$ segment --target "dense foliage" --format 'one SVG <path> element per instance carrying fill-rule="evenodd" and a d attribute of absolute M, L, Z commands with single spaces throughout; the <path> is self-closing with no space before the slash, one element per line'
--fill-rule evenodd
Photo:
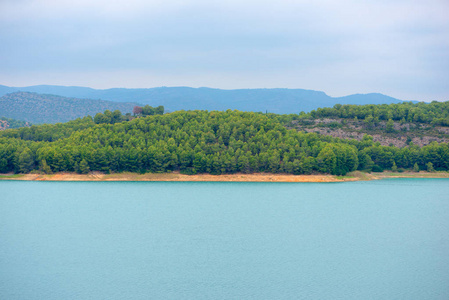
<path fill-rule="evenodd" d="M 140 106 L 135 106 L 133 110 L 133 114 L 139 116 L 147 116 L 161 114 L 161 115 L 164 114 L 164 106 L 153 107 L 149 105 L 146 105 L 142 107 Z"/>
<path fill-rule="evenodd" d="M 393 120 L 405 122 L 413 122 L 426 123 L 436 125 L 449 126 L 449 101 L 441 102 L 434 101 L 431 103 L 426 103 L 422 102 L 418 103 L 406 102 L 395 104 L 369 105 L 343 105 L 337 104 L 332 108 L 319 108 L 307 114 L 303 114 L 304 118 L 310 117 L 315 118 L 331 117 L 348 118 L 356 118 L 365 120 L 368 123 L 375 123 L 381 120 Z"/>
<path fill-rule="evenodd" d="M 28 128 L 8 130 L 0 133 L 0 173 L 13 172 L 20 172 L 24 173 L 37 170 L 47 173 L 66 171 L 85 173 L 91 171 L 114 172 L 167 172 L 179 170 L 186 174 L 203 173 L 217 174 L 241 172 L 247 173 L 256 172 L 307 174 L 316 172 L 342 175 L 354 170 L 374 170 L 406 168 L 449 170 L 449 145 L 433 143 L 421 148 L 411 145 L 405 148 L 385 147 L 373 142 L 371 136 L 366 136 L 362 141 L 346 140 L 292 130 L 287 130 L 276 116 L 257 113 L 229 111 L 224 112 L 190 111 L 179 111 L 163 115 L 154 115 L 117 123 L 112 121 L 98 124 L 88 117 L 62 124 L 35 126 Z"/>
<path fill-rule="evenodd" d="M 0 130 L 8 129 L 17 128 L 28 126 L 31 126 L 31 124 L 25 121 L 13 119 L 11 118 L 1 117 L 0 120 Z"/>

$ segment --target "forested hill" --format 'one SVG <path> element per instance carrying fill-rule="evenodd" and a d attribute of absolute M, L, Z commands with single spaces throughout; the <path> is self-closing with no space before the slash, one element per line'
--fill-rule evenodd
<path fill-rule="evenodd" d="M 28 122 L 14 119 L 2 117 L 0 117 L 0 130 L 4 130 L 8 129 L 24 127 L 29 126 L 31 126 L 32 125 Z"/>
<path fill-rule="evenodd" d="M 365 134 L 371 135 L 375 141 L 379 142 L 383 145 L 393 145 L 398 147 L 402 147 L 412 142 L 416 145 L 423 146 L 429 144 L 434 141 L 441 142 L 449 142 L 449 102 L 435 102 L 429 103 L 416 103 L 406 102 L 398 104 L 380 105 L 365 105 L 361 106 L 353 105 L 336 105 L 332 108 L 320 108 L 307 114 L 301 113 L 300 118 L 292 121 L 285 126 L 303 131 L 314 132 L 335 137 L 344 138 L 352 138 L 361 140 Z"/>
<path fill-rule="evenodd" d="M 421 148 L 412 144 L 403 148 L 384 146 L 374 142 L 371 136 L 365 136 L 361 141 L 340 139 L 313 133 L 307 133 L 285 128 L 284 123 L 300 119 L 299 115 L 286 116 L 229 110 L 225 112 L 211 111 L 179 111 L 162 115 L 153 115 L 116 123 L 114 118 L 97 118 L 101 124 L 95 124 L 94 119 L 86 117 L 62 124 L 34 126 L 27 128 L 13 129 L 0 132 L 0 173 L 36 171 L 46 173 L 66 171 L 84 173 L 91 171 L 112 172 L 165 172 L 180 171 L 188 174 L 203 173 L 218 174 L 242 172 L 246 173 L 261 172 L 298 174 L 327 173 L 341 175 L 354 170 L 380 171 L 384 169 L 400 171 L 404 169 L 423 170 L 449 170 L 449 143 L 432 143 Z"/>
<path fill-rule="evenodd" d="M 300 89 L 245 89 L 227 90 L 208 88 L 170 87 L 163 87 L 143 89 L 132 89 L 118 88 L 99 90 L 90 88 L 41 85 L 19 88 L 0 86 L 0 94 L 20 90 L 41 93 L 52 94 L 70 97 L 97 99 L 126 102 L 136 102 L 153 106 L 163 105 L 168 111 L 185 110 L 219 110 L 236 109 L 241 111 L 268 112 L 283 114 L 305 112 L 322 107 L 331 107 L 337 104 L 380 104 L 399 103 L 401 100 L 377 93 L 365 94 L 358 94 L 342 97 L 331 97 L 320 91 Z"/>
<path fill-rule="evenodd" d="M 4 95 L 0 99 L 0 117 L 12 118 L 27 121 L 35 124 L 44 123 L 51 123 L 64 122 L 89 115 L 93 116 L 97 113 L 107 110 L 118 110 L 131 113 L 136 103 L 122 103 L 109 101 L 99 100 L 68 98 L 60 96 L 45 94 L 41 94 L 26 92 L 17 92 Z"/>

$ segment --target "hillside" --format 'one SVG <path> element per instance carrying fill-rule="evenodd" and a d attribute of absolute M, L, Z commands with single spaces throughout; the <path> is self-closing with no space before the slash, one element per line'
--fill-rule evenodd
<path fill-rule="evenodd" d="M 23 127 L 27 127 L 31 126 L 31 124 L 25 121 L 18 120 L 9 118 L 1 117 L 0 118 L 0 131 L 3 130 L 17 128 Z"/>
<path fill-rule="evenodd" d="M 189 111 L 182 111 L 136 118 L 129 121 L 115 123 L 113 118 L 97 125 L 92 118 L 85 118 L 59 124 L 34 126 L 27 128 L 13 129 L 0 132 L 0 173 L 16 172 L 27 173 L 34 170 L 48 174 L 54 172 L 75 172 L 84 174 L 91 171 L 110 172 L 160 173 L 181 172 L 187 174 L 196 174 L 271 173 L 304 174 L 324 173 L 336 175 L 343 175 L 355 170 L 378 171 L 389 169 L 396 171 L 412 170 L 449 171 L 449 143 L 432 143 L 422 148 L 412 144 L 402 148 L 378 145 L 367 135 L 360 141 L 353 139 L 341 139 L 314 133 L 286 129 L 283 123 L 290 118 L 293 121 L 302 119 L 299 115 L 280 115 L 233 111 L 229 110 L 225 112 Z"/>
<path fill-rule="evenodd" d="M 81 87 L 73 87 L 41 85 L 21 88 L 0 86 L 0 94 L 15 91 L 24 91 L 58 95 L 70 97 L 93 99 L 100 99 L 119 102 L 136 102 L 154 106 L 163 105 L 168 111 L 185 110 L 219 110 L 236 109 L 241 111 L 268 112 L 281 114 L 296 113 L 303 111 L 307 112 L 320 107 L 331 107 L 338 103 L 343 104 L 381 104 L 398 103 L 402 101 L 379 93 L 363 94 L 356 94 L 343 97 L 331 97 L 320 91 L 297 89 L 244 89 L 228 90 L 208 88 L 173 87 L 163 87 L 143 89 L 134 89 L 116 88 L 103 90 Z"/>
<path fill-rule="evenodd" d="M 36 124 L 64 122 L 89 115 L 93 116 L 97 113 L 107 110 L 113 111 L 118 109 L 123 113 L 132 112 L 135 103 L 122 103 L 100 100 L 69 98 L 60 96 L 45 94 L 41 94 L 26 92 L 14 92 L 0 97 L 0 116 L 22 120 Z"/>
<path fill-rule="evenodd" d="M 362 140 L 366 134 L 372 136 L 374 141 L 386 146 L 405 147 L 411 143 L 421 147 L 434 142 L 440 143 L 449 141 L 449 102 L 415 103 L 406 102 L 401 104 L 356 106 L 352 105 L 337 105 L 332 108 L 321 108 L 306 114 L 301 114 L 299 118 L 286 122 L 286 127 L 307 132 L 313 132 L 338 138 Z"/>
<path fill-rule="evenodd" d="M 343 139 L 355 139 L 361 142 L 366 134 L 372 136 L 374 142 L 378 142 L 384 146 L 393 146 L 401 148 L 406 146 L 411 143 L 421 147 L 429 144 L 433 142 L 442 143 L 442 142 L 449 143 L 449 128 L 441 126 L 433 126 L 425 124 L 410 124 L 393 121 L 392 126 L 392 130 L 387 130 L 387 121 L 379 121 L 372 128 L 362 120 L 349 120 L 333 117 L 335 118 L 323 118 L 294 121 L 286 128 L 307 132 L 317 133 Z"/>

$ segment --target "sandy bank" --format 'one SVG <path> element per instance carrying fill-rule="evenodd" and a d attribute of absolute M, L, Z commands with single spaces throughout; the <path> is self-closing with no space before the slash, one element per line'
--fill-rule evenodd
<path fill-rule="evenodd" d="M 340 182 L 394 178 L 449 178 L 449 173 L 445 172 L 436 172 L 432 173 L 424 172 L 414 173 L 416 172 L 393 173 L 389 172 L 379 173 L 372 173 L 352 172 L 346 176 L 322 175 L 302 175 L 270 174 L 261 173 L 251 174 L 239 174 L 213 175 L 207 174 L 191 175 L 187 175 L 176 173 L 169 173 L 155 174 L 151 173 L 143 174 L 130 173 L 110 174 L 104 174 L 95 172 L 85 175 L 70 173 L 59 173 L 50 175 L 34 174 L 14 175 L 8 174 L 0 175 L 0 180 L 17 180 L 40 181 L 174 181 L 185 182 L 189 181 L 194 182 Z"/>
<path fill-rule="evenodd" d="M 176 173 L 170 173 L 154 174 L 150 173 L 146 174 L 122 173 L 118 174 L 107 174 L 95 173 L 84 175 L 69 173 L 59 173 L 51 175 L 28 174 L 11 177 L 6 176 L 2 179 L 17 180 L 42 181 L 175 181 L 184 182 L 188 181 L 199 182 L 339 182 L 356 180 L 356 178 L 340 178 L 330 175 L 296 175 L 274 174 L 237 174 L 215 175 L 205 174 L 191 175 L 187 175 Z"/>

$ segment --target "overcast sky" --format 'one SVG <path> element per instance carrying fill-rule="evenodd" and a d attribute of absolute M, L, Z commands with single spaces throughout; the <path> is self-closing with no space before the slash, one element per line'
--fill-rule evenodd
<path fill-rule="evenodd" d="M 242 88 L 303 88 L 323 91 L 332 96 L 341 96 L 356 93 L 380 92 L 403 100 L 449 100 L 449 0 L 416 1 L 412 0 L 344 0 L 340 1 L 300 0 L 257 1 L 247 0 L 183 0 L 0 0 L 0 84 L 11 86 L 23 86 L 43 84 L 88 86 L 93 88 L 178 86 L 209 87 L 229 89 Z"/>

